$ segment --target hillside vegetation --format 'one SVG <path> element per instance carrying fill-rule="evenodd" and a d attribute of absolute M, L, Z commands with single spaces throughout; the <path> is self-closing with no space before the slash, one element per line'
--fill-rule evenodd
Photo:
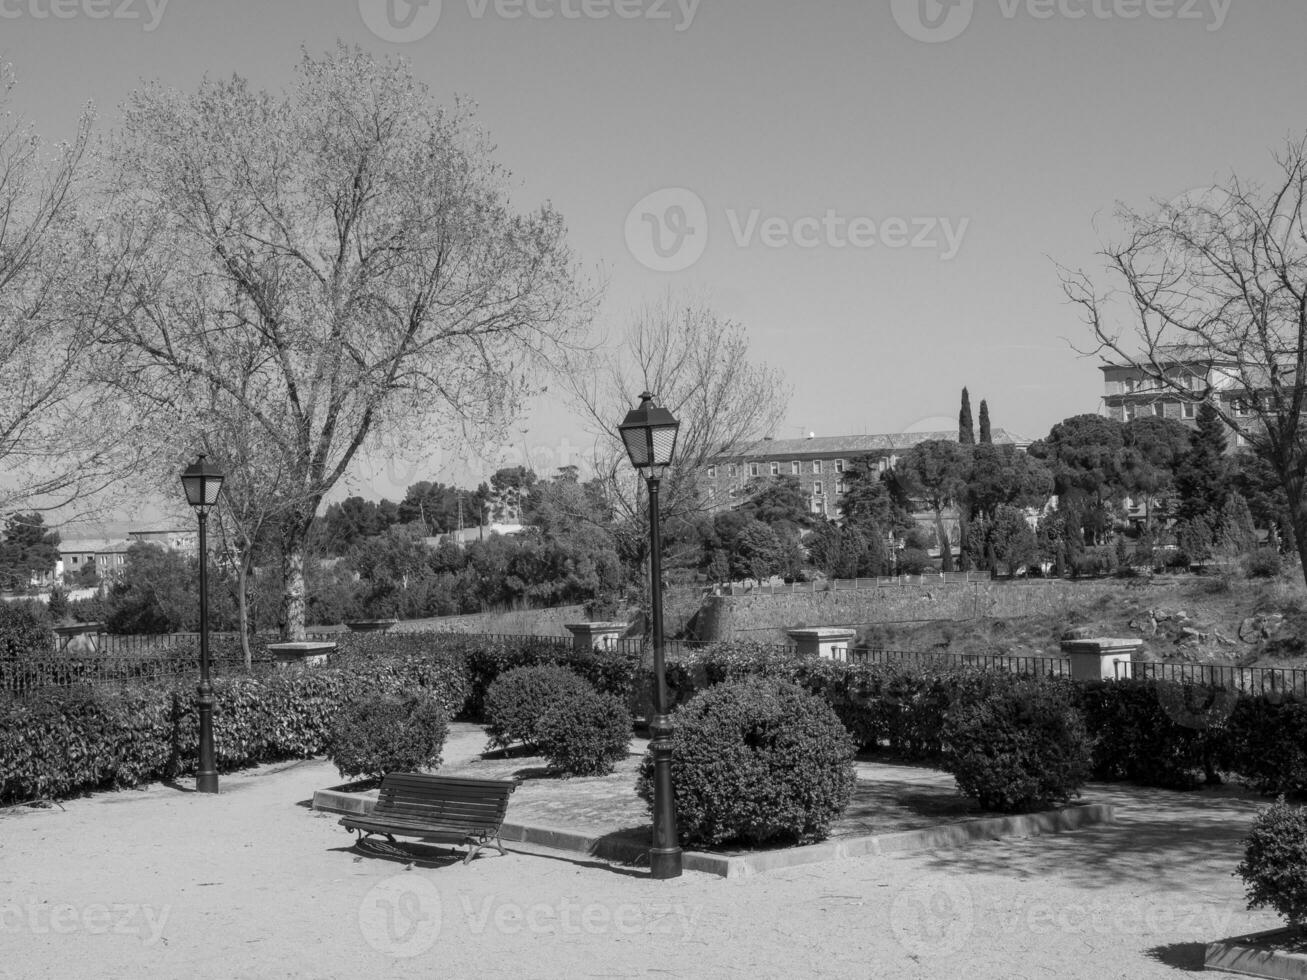
<path fill-rule="evenodd" d="M 972 654 L 1060 655 L 1060 642 L 1067 631 L 1078 630 L 1078 635 L 1142 638 L 1145 659 L 1175 662 L 1233 664 L 1243 666 L 1307 666 L 1307 590 L 1300 579 L 1251 580 L 1219 575 L 1195 576 L 1184 575 L 1120 580 L 1120 590 L 1069 607 L 1061 613 L 1020 617 L 869 626 L 860 631 L 860 639 L 868 646 Z"/>

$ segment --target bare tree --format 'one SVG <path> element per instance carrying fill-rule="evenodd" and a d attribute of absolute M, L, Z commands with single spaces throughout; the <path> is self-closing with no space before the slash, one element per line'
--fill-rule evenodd
<path fill-rule="evenodd" d="M 93 117 L 89 108 L 81 117 L 73 139 L 47 151 L 38 135 L 8 108 L 15 80 L 8 65 L 0 65 L 0 282 L 0 513 L 60 510 L 75 502 L 85 503 L 116 476 L 114 449 L 121 447 L 113 406 L 102 405 L 84 375 L 86 349 L 94 338 L 97 310 L 94 294 L 86 292 L 87 240 L 77 221 L 77 183 L 85 161 Z"/>
<path fill-rule="evenodd" d="M 1307 200 L 1307 141 L 1289 143 L 1275 159 L 1279 171 L 1273 184 L 1267 187 L 1235 177 L 1201 195 L 1191 195 L 1144 215 L 1124 208 L 1119 213 L 1128 230 L 1123 241 L 1101 252 L 1114 285 L 1100 292 L 1083 272 L 1061 271 L 1066 296 L 1081 308 L 1102 357 L 1140 369 L 1158 395 L 1167 393 L 1189 401 L 1206 400 L 1229 428 L 1272 467 L 1290 502 L 1290 518 L 1307 577 L 1307 501 L 1304 497 L 1307 457 L 1303 413 L 1307 405 L 1307 230 L 1304 226 L 1304 205 Z"/>
<path fill-rule="evenodd" d="M 400 444 L 417 456 L 439 438 L 481 438 L 498 433 L 533 388 L 537 369 L 588 318 L 591 299 L 580 292 L 560 216 L 547 206 L 521 216 L 508 205 L 509 180 L 465 105 L 439 110 L 402 60 L 380 63 L 358 50 L 342 48 L 322 58 L 303 56 L 295 85 L 282 96 L 252 91 L 244 80 L 206 81 L 190 98 L 155 84 L 133 94 L 126 107 L 124 129 L 114 142 L 107 206 L 113 217 L 112 233 L 101 240 L 109 291 L 120 302 L 99 351 L 99 374 L 139 414 L 196 421 L 182 392 L 196 386 L 213 395 L 219 417 L 244 430 L 274 462 L 270 470 L 248 473 L 251 482 L 277 478 L 274 536 L 283 563 L 283 635 L 300 639 L 304 633 L 306 544 L 322 500 L 365 447 Z"/>
<path fill-rule="evenodd" d="M 647 390 L 680 421 L 675 464 L 664 480 L 661 509 L 670 517 L 691 517 L 710 506 L 701 482 L 707 463 L 716 456 L 728 455 L 776 430 L 788 406 L 790 391 L 780 371 L 751 360 L 747 333 L 741 324 L 720 317 L 703 300 L 685 300 L 668 294 L 659 302 L 640 308 L 618 345 L 590 353 L 586 363 L 569 365 L 568 378 L 573 399 L 596 438 L 594 461 L 597 474 L 609 484 L 620 513 L 632 518 L 643 512 L 644 490 L 632 476 L 618 428 L 627 412 L 639 402 L 640 393 Z"/>

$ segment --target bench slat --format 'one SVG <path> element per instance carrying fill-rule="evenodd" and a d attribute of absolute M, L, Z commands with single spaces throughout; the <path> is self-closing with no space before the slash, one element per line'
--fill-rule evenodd
<path fill-rule="evenodd" d="M 493 819 L 504 812 L 506 808 L 499 806 L 448 806 L 426 802 L 411 802 L 400 804 L 393 803 L 385 806 L 374 807 L 372 813 L 434 817 L 447 816 L 452 818 Z"/>

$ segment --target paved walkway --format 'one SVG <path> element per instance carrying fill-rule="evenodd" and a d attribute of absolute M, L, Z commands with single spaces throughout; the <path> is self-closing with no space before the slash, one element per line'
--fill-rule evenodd
<path fill-rule="evenodd" d="M 1229 791 L 1180 794 L 1115 786 L 1090 788 L 1086 798 L 1118 805 L 1119 823 L 1053 836 L 809 866 L 736 880 L 691 873 L 660 883 L 625 868 L 519 844 L 464 866 L 433 847 L 418 861 L 359 856 L 336 820 L 306 807 L 313 790 L 339 781 L 328 763 L 311 760 L 225 776 L 217 798 L 162 785 L 65 802 L 61 808 L 0 811 L 0 978 L 77 977 L 346 977 L 382 975 L 438 977 L 993 977 L 1177 978 L 1200 969 L 1205 942 L 1279 924 L 1274 915 L 1244 912 L 1241 881 L 1231 875 L 1257 799 Z M 447 746 L 446 763 L 453 768 L 481 749 L 481 734 L 460 729 Z"/>

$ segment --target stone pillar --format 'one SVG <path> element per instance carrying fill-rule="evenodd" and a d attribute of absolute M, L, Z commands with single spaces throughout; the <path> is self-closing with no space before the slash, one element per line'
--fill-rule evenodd
<path fill-rule="evenodd" d="M 1061 648 L 1070 660 L 1071 677 L 1076 680 L 1089 680 L 1125 678 L 1132 676 L 1131 664 L 1135 653 L 1141 649 L 1143 643 L 1142 639 L 1108 638 L 1089 638 L 1062 641 Z"/>
<path fill-rule="evenodd" d="M 617 641 L 628 629 L 628 623 L 612 622 L 586 622 L 584 623 L 565 624 L 565 628 L 573 635 L 573 649 L 579 653 L 595 651 L 614 651 L 617 647 Z"/>
<path fill-rule="evenodd" d="M 283 669 L 294 664 L 304 664 L 310 666 L 326 665 L 328 659 L 328 655 L 336 650 L 337 644 L 333 642 L 319 641 L 294 641 L 271 644 L 267 648 L 273 656 L 277 669 Z"/>
<path fill-rule="evenodd" d="M 849 651 L 856 638 L 856 630 L 846 627 L 813 627 L 791 629 L 786 632 L 798 649 L 800 655 L 817 657 L 823 659 L 847 660 Z"/>

